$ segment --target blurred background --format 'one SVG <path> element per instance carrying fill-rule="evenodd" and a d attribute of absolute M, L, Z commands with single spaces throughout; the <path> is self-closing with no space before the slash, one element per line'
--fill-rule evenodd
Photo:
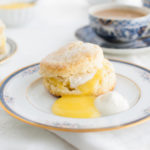
<path fill-rule="evenodd" d="M 2 19 L 6 25 L 6 36 L 12 39 L 16 42 L 18 49 L 17 53 L 7 61 L 0 66 L 0 81 L 5 78 L 5 77 L 19 68 L 35 63 L 39 62 L 48 54 L 69 42 L 77 40 L 74 34 L 77 29 L 86 25 L 89 24 L 88 13 L 88 8 L 95 4 L 110 3 L 108 2 L 117 3 L 129 4 L 131 5 L 142 6 L 142 0 L 0 0 L 0 19 Z M 2 109 L 0 109 L 2 115 L 1 120 L 0 128 L 3 129 L 0 133 L 0 142 L 1 146 L 10 149 L 14 148 L 15 150 L 19 149 L 24 146 L 26 150 L 26 147 L 32 147 L 28 150 L 32 150 L 36 149 L 41 150 L 44 146 L 45 150 L 49 150 L 49 146 L 52 149 L 60 149 L 64 147 L 64 143 L 60 143 L 59 138 L 49 133 L 43 129 L 39 129 L 34 127 L 29 126 L 14 119 L 10 119 L 7 114 L 4 113 Z M 137 54 L 130 56 L 115 56 L 115 57 L 142 65 L 146 67 L 150 67 L 149 58 L 147 54 Z M 137 144 L 136 138 L 142 137 L 141 136 L 144 132 L 138 128 L 139 132 L 131 139 L 135 139 L 136 142 L 132 144 L 128 138 L 128 134 L 126 136 L 130 143 L 133 149 Z M 141 141 L 144 148 L 145 142 L 149 146 L 149 135 L 146 141 L 145 136 Z M 120 134 L 119 131 L 112 136 L 113 138 Z M 35 144 L 39 145 L 34 147 L 34 143 Z M 125 144 L 128 142 L 124 142 L 124 145 L 129 145 Z M 149 128 L 147 128 L 146 134 Z M 111 138 L 108 138 L 109 142 Z M 134 131 L 133 127 L 131 130 Z M 106 131 L 106 136 L 108 133 Z M 123 147 L 121 145 L 119 148 Z M 55 138 L 54 140 L 51 138 Z M 141 127 L 145 128 L 144 126 Z"/>
<path fill-rule="evenodd" d="M 12 59 L 11 63 L 5 73 L 2 71 L 2 75 L 12 72 L 19 67 L 33 63 L 38 62 L 49 53 L 54 50 L 71 41 L 77 40 L 74 35 L 75 31 L 79 28 L 89 23 L 88 16 L 88 9 L 91 5 L 96 4 L 100 4 L 106 2 L 106 3 L 110 2 L 115 3 L 122 3 L 140 6 L 142 4 L 141 0 L 0 0 L 0 18 L 6 23 L 6 36 L 12 38 L 17 43 L 18 49 L 17 55 L 11 58 Z M 5 9 L 1 8 L 4 4 L 23 3 L 27 3 L 27 2 L 31 3 L 31 6 L 15 6 L 14 8 L 11 6 Z M 19 9 L 19 7 L 26 7 L 23 9 Z M 22 58 L 26 60 L 26 62 L 22 61 Z M 6 66 L 2 65 L 1 69 Z M 13 69 L 12 67 L 13 64 Z"/>

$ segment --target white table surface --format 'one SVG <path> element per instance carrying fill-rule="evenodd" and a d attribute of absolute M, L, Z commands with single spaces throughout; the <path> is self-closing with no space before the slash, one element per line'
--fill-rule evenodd
<path fill-rule="evenodd" d="M 24 27 L 16 28 L 9 28 L 6 32 L 8 37 L 9 37 L 16 41 L 18 46 L 18 50 L 16 54 L 11 58 L 2 64 L 0 64 L 0 81 L 8 75 L 18 69 L 24 66 L 34 63 L 38 62 L 49 53 L 67 43 L 76 40 L 74 33 L 76 29 L 88 23 L 87 10 L 89 6 L 85 0 L 40 0 L 36 17 L 31 23 Z M 21 122 L 15 119 L 10 116 L 0 108 L 0 149 L 3 150 L 74 150 L 74 148 L 55 135 L 51 133 L 46 130 L 31 126 Z M 135 56 L 120 57 L 126 60 L 132 61 L 136 60 L 137 63 L 141 64 L 143 58 L 147 63 L 149 68 L 150 62 L 149 58 L 145 59 L 145 54 L 140 54 L 142 55 Z M 119 56 L 116 57 L 119 58 Z"/>

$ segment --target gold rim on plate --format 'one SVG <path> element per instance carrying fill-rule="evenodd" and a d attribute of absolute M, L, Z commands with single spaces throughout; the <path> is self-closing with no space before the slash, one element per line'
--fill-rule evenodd
<path fill-rule="evenodd" d="M 17 119 L 21 121 L 30 125 L 46 129 L 51 130 L 63 131 L 72 132 L 93 132 L 104 131 L 108 131 L 120 129 L 130 127 L 136 125 L 137 125 L 146 121 L 150 119 L 150 116 L 148 115 L 144 117 L 134 121 L 130 122 L 126 124 L 120 125 L 114 127 L 104 128 L 87 129 L 76 129 L 62 128 L 50 126 L 40 124 L 32 122 L 29 121 L 24 119 L 19 116 L 16 115 L 9 110 L 3 105 L 1 101 L 0 100 L 0 105 L 8 114 Z M 139 65 L 137 65 L 133 63 L 129 63 L 129 62 L 116 59 L 111 59 L 109 60 L 120 62 L 131 65 L 135 66 L 139 68 L 141 68 L 150 72 L 150 70 L 146 68 Z M 3 83 L 10 77 L 14 74 L 21 70 L 29 67 L 33 65 L 40 64 L 38 63 L 34 63 L 36 64 L 29 65 L 20 69 L 19 69 L 16 71 L 12 73 L 3 80 L 0 84 L 1 87 Z"/>

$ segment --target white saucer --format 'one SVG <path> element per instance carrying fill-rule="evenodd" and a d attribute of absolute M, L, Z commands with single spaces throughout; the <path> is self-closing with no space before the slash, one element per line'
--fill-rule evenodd
<path fill-rule="evenodd" d="M 17 50 L 17 45 L 12 39 L 8 38 L 7 37 L 6 46 L 6 50 L 5 54 L 0 54 L 0 63 L 1 63 L 8 59 L 12 56 L 14 55 Z"/>
<path fill-rule="evenodd" d="M 122 55 L 141 53 L 145 52 L 150 51 L 150 38 L 138 39 L 140 40 L 133 41 L 129 43 L 114 43 L 107 41 L 101 37 L 97 35 L 89 25 L 87 25 L 77 30 L 75 34 L 78 39 L 82 41 L 96 44 L 101 46 L 104 52 L 104 53 L 113 54 L 117 54 Z"/>

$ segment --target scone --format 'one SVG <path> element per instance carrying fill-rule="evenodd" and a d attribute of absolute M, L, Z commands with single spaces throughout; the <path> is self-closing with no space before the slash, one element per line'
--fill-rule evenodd
<path fill-rule="evenodd" d="M 6 49 L 6 40 L 5 31 L 5 27 L 4 23 L 0 20 L 0 54 L 1 54 L 5 53 Z"/>
<path fill-rule="evenodd" d="M 88 43 L 84 43 L 79 41 L 77 42 L 73 42 L 61 48 L 57 51 L 52 53 L 42 60 L 40 64 L 40 72 L 43 78 L 43 83 L 50 93 L 56 96 L 71 95 L 90 95 L 97 96 L 111 90 L 115 87 L 116 79 L 114 70 L 112 65 L 108 60 L 104 59 L 103 52 L 101 48 L 97 45 Z"/>

